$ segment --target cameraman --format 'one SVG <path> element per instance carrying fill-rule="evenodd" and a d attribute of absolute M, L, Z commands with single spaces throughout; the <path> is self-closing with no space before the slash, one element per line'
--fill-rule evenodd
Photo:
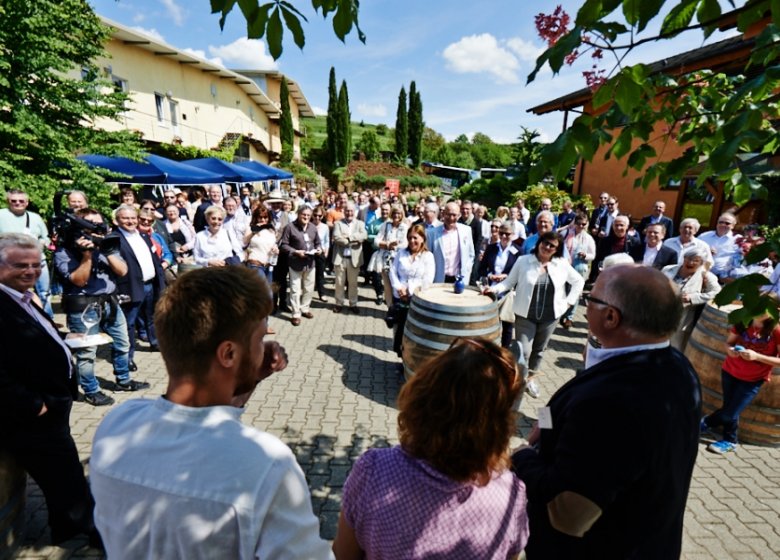
<path fill-rule="evenodd" d="M 115 294 L 117 278 L 127 274 L 128 266 L 119 254 L 119 244 L 101 244 L 103 236 L 94 232 L 107 232 L 102 216 L 92 208 L 82 208 L 75 213 L 76 220 L 72 223 L 62 245 L 55 251 L 54 260 L 56 269 L 62 281 L 63 290 L 62 305 L 67 317 L 67 326 L 72 333 L 85 333 L 86 329 L 81 317 L 85 308 L 94 302 L 100 304 L 101 316 L 98 329 L 112 337 L 112 352 L 114 372 L 117 381 L 115 390 L 132 391 L 148 388 L 150 384 L 131 380 L 129 369 L 129 344 L 126 320 Z M 102 393 L 94 372 L 96 345 L 74 350 L 80 384 L 85 394 L 85 401 L 94 406 L 105 406 L 113 403 L 114 399 Z"/>

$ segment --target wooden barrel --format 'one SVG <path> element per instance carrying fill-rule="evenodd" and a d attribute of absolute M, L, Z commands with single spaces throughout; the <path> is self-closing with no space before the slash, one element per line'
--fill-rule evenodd
<path fill-rule="evenodd" d="M 188 272 L 194 270 L 202 268 L 202 265 L 197 264 L 193 263 L 180 263 L 177 267 L 177 278 Z"/>
<path fill-rule="evenodd" d="M 11 455 L 0 451 L 0 559 L 12 558 L 15 551 L 21 543 L 24 520 L 24 512 L 26 497 L 26 476 L 25 472 Z"/>
<path fill-rule="evenodd" d="M 722 405 L 721 371 L 725 356 L 724 344 L 729 331 L 728 314 L 739 305 L 727 305 L 720 308 L 711 303 L 706 305 L 684 352 L 699 375 L 702 387 L 703 412 L 708 415 Z M 780 447 L 780 379 L 775 378 L 772 382 L 764 384 L 756 397 L 740 416 L 738 435 L 740 441 L 763 446 Z M 780 369 L 775 367 L 773 374 L 780 374 Z"/>
<path fill-rule="evenodd" d="M 448 349 L 455 338 L 462 337 L 481 337 L 500 344 L 501 330 L 497 303 L 487 296 L 481 295 L 476 289 L 468 288 L 461 294 L 455 294 L 451 284 L 435 284 L 414 295 L 411 301 L 403 337 L 403 361 L 406 378 L 411 377 L 424 361 Z"/>

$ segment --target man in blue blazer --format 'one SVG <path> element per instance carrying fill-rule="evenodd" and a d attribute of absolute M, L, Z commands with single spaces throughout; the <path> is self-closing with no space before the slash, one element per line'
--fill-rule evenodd
<path fill-rule="evenodd" d="M 645 242 L 634 246 L 630 249 L 629 253 L 636 263 L 651 266 L 659 270 L 666 266 L 678 263 L 678 253 L 672 248 L 664 245 L 665 229 L 661 223 L 649 224 L 645 229 Z"/>
<path fill-rule="evenodd" d="M 428 247 L 433 253 L 436 265 L 435 283 L 454 283 L 457 276 L 462 276 L 464 283 L 468 283 L 470 278 L 475 256 L 471 227 L 456 222 L 460 216 L 460 209 L 458 204 L 454 202 L 448 202 L 445 206 L 442 216 L 443 223 L 429 231 Z"/>

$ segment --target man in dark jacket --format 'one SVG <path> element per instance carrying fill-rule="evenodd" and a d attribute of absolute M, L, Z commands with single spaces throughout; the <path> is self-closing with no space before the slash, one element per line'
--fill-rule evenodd
<path fill-rule="evenodd" d="M 32 289 L 41 273 L 41 249 L 36 238 L 20 233 L 0 233 L 0 376 L 0 453 L 10 455 L 37 483 L 46 498 L 52 542 L 58 544 L 80 533 L 91 534 L 95 543 L 99 542 L 92 515 L 94 503 L 90 494 L 76 447 L 70 432 L 69 417 L 73 399 L 77 393 L 77 380 L 71 365 L 71 355 L 52 321 L 32 299 Z M 10 476 L 5 470 L 3 476 Z"/>
<path fill-rule="evenodd" d="M 312 210 L 308 206 L 302 205 L 299 210 L 297 218 L 294 222 L 288 224 L 282 232 L 280 243 L 280 251 L 288 256 L 290 281 L 290 302 L 292 309 L 291 323 L 295 326 L 301 325 L 301 317 L 313 318 L 310 308 L 315 286 L 314 256 L 321 253 L 321 247 L 317 229 L 311 222 Z"/>
<path fill-rule="evenodd" d="M 666 266 L 678 263 L 678 253 L 673 249 L 662 244 L 665 236 L 665 227 L 660 223 L 647 225 L 645 228 L 644 242 L 631 248 L 630 254 L 636 263 L 654 267 L 659 270 Z"/>
<path fill-rule="evenodd" d="M 585 370 L 559 389 L 539 415 L 539 422 L 527 439 L 531 445 L 513 455 L 513 470 L 526 485 L 529 502 L 530 538 L 526 551 L 529 560 L 540 558 L 679 558 L 681 550 L 684 511 L 697 451 L 701 410 L 700 388 L 697 376 L 689 361 L 669 344 L 669 337 L 677 329 L 682 313 L 682 302 L 674 287 L 660 271 L 628 264 L 603 270 L 587 299 L 587 317 L 590 331 L 603 345 L 598 349 L 589 346 Z"/>

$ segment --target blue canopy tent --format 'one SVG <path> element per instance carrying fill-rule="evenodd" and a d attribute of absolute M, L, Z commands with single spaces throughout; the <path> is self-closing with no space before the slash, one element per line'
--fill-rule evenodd
<path fill-rule="evenodd" d="M 222 175 L 203 170 L 186 164 L 155 155 L 144 155 L 144 161 L 135 161 L 128 158 L 97 155 L 82 155 L 77 157 L 92 167 L 101 168 L 128 176 L 128 177 L 114 179 L 118 182 L 143 184 L 170 185 L 209 184 L 226 182 L 226 180 Z"/>
<path fill-rule="evenodd" d="M 186 160 L 183 162 L 200 169 L 223 175 L 225 182 L 238 183 L 261 181 L 272 179 L 268 174 L 239 166 L 225 161 L 218 158 L 211 157 Z"/>
<path fill-rule="evenodd" d="M 263 172 L 271 175 L 263 180 L 286 180 L 291 179 L 295 176 L 290 172 L 255 161 L 245 161 L 236 163 L 235 165 L 258 172 Z"/>

